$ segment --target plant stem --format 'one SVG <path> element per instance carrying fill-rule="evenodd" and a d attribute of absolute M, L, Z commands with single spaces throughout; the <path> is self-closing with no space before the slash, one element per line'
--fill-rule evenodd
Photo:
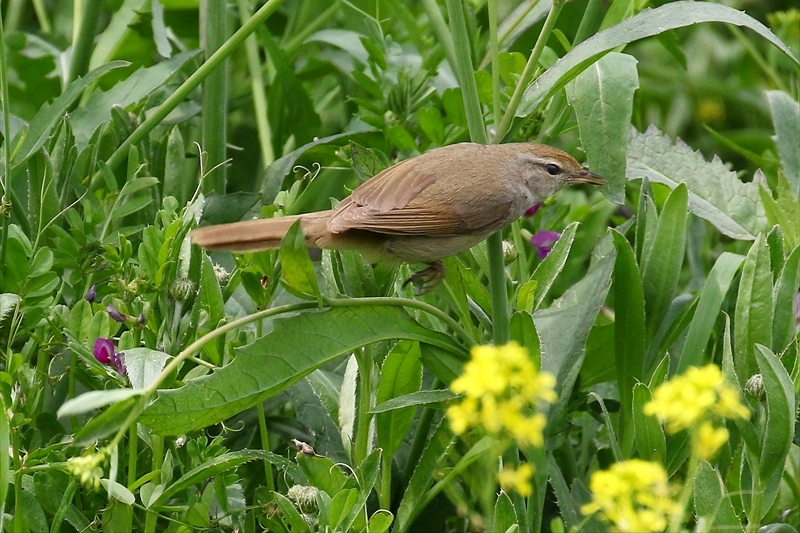
<path fill-rule="evenodd" d="M 504 137 L 515 115 L 517 109 L 526 89 L 531 81 L 542 52 L 546 43 L 549 38 L 564 2 L 564 0 L 554 0 L 553 5 L 545 21 L 541 32 L 538 37 L 532 52 L 514 91 L 502 120 L 495 133 L 494 142 L 499 143 Z"/>
<path fill-rule="evenodd" d="M 264 407 L 262 402 L 257 403 L 257 409 L 261 447 L 265 451 L 270 452 L 269 435 L 266 423 Z M 274 492 L 275 488 L 273 477 L 272 464 L 268 461 L 264 461 L 265 476 L 267 489 Z M 256 324 L 256 337 L 259 338 L 263 335 L 263 321 L 259 320 Z"/>
<path fill-rule="evenodd" d="M 159 106 L 153 110 L 151 115 L 126 139 L 119 146 L 107 161 L 108 167 L 113 171 L 118 167 L 127 155 L 130 145 L 139 142 L 149 134 L 172 111 L 190 95 L 208 76 L 215 69 L 241 45 L 247 37 L 261 25 L 267 17 L 271 14 L 282 4 L 283 0 L 269 0 L 246 22 L 205 62 L 193 73 Z M 92 179 L 94 181 L 100 177 L 99 170 Z"/>
<path fill-rule="evenodd" d="M 4 163 L 0 180 L 0 265 L 6 265 L 6 257 L 8 229 L 8 222 L 9 218 L 6 214 L 6 210 L 11 208 L 9 197 L 10 185 L 10 169 L 9 164 L 11 158 L 10 125 L 10 117 L 6 50 L 2 16 L 0 16 L 0 89 L 2 97 L 3 131 L 6 132 L 3 144 L 4 152 Z M 2 268 L 0 268 L 0 286 L 4 286 L 3 281 Z"/>
<path fill-rule="evenodd" d="M 360 465 L 370 453 L 372 415 L 370 412 L 373 405 L 373 378 L 374 372 L 373 351 L 369 345 L 355 351 L 355 355 L 358 366 L 358 402 L 356 428 L 355 450 L 353 456 L 353 464 Z"/>
<path fill-rule="evenodd" d="M 215 69 L 209 72 L 203 83 L 202 98 L 202 148 L 207 154 L 207 163 L 210 170 L 203 181 L 202 186 L 203 193 L 216 192 L 224 195 L 226 173 L 224 163 L 227 152 L 226 142 L 227 120 L 227 66 L 224 57 Z M 227 3 L 214 0 L 202 0 L 200 7 L 201 46 L 205 49 L 206 63 L 223 46 L 227 37 Z"/>
<path fill-rule="evenodd" d="M 100 17 L 100 13 L 103 2 L 100 0 L 85 0 L 84 11 L 80 15 L 80 23 L 78 33 L 73 36 L 72 49 L 72 57 L 65 86 L 87 72 L 91 56 L 91 52 L 94 41 L 94 35 L 97 23 Z"/>

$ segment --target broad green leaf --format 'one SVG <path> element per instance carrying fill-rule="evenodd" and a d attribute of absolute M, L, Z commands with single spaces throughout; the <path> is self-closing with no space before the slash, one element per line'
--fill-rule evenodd
<path fill-rule="evenodd" d="M 800 63 L 792 54 L 790 49 L 765 26 L 745 13 L 723 5 L 688 1 L 679 1 L 666 4 L 654 9 L 646 9 L 635 16 L 597 34 L 576 46 L 532 83 L 525 92 L 515 116 L 529 116 L 547 99 L 601 56 L 623 45 L 645 38 L 664 33 L 669 30 L 688 26 L 703 22 L 722 22 L 747 27 L 756 32 L 777 47 L 796 63 Z"/>
<path fill-rule="evenodd" d="M 86 103 L 71 113 L 72 124 L 77 147 L 81 149 L 85 148 L 96 129 L 101 125 L 111 120 L 112 116 L 111 110 L 114 105 L 124 108 L 141 100 L 155 90 L 163 86 L 171 76 L 190 60 L 198 56 L 202 52 L 195 50 L 191 50 L 176 55 L 171 58 L 146 68 L 140 68 L 134 72 L 123 81 L 117 83 L 106 92 L 94 91 Z"/>
<path fill-rule="evenodd" d="M 766 393 L 766 419 L 763 426 L 764 431 L 760 453 L 759 474 L 762 485 L 766 484 L 778 469 L 783 469 L 786 457 L 791 447 L 794 433 L 796 403 L 792 380 L 778 357 L 763 345 L 757 344 L 755 354 L 758 367 L 764 381 Z"/>
<path fill-rule="evenodd" d="M 775 138 L 782 165 L 783 171 L 790 184 L 791 190 L 796 198 L 800 198 L 800 104 L 794 101 L 789 94 L 781 91 L 767 91 L 766 94 L 769 105 L 776 134 Z"/>
<path fill-rule="evenodd" d="M 63 417 L 81 414 L 104 406 L 122 401 L 132 397 L 141 395 L 143 391 L 134 389 L 113 389 L 109 390 L 96 390 L 87 392 L 65 402 L 58 410 L 57 417 Z"/>
<path fill-rule="evenodd" d="M 363 182 L 371 178 L 379 173 L 386 168 L 382 160 L 371 150 L 353 141 L 349 142 L 353 170 L 359 180 Z"/>
<path fill-rule="evenodd" d="M 620 204 L 624 202 L 626 175 L 625 171 L 628 134 L 633 107 L 633 94 L 639 86 L 638 74 L 636 66 L 637 61 L 633 56 L 612 52 L 600 59 L 580 74 L 566 87 L 568 100 L 576 113 L 581 139 L 590 168 L 609 182 L 600 189 L 612 202 Z"/>
<path fill-rule="evenodd" d="M 730 497 L 727 493 L 725 485 L 719 473 L 712 465 L 705 461 L 700 461 L 696 473 L 693 496 L 696 516 L 704 518 L 706 526 L 711 531 L 744 531 L 741 522 L 734 509 Z"/>
<path fill-rule="evenodd" d="M 341 490 L 332 495 L 332 499 L 328 511 L 328 521 L 333 531 L 340 530 L 344 531 L 347 529 L 339 527 L 351 513 L 358 503 L 358 490 L 354 488 Z"/>
<path fill-rule="evenodd" d="M 717 158 L 710 162 L 706 161 L 703 156 L 680 141 L 675 144 L 652 125 L 645 133 L 639 133 L 632 129 L 627 152 L 627 176 L 630 181 L 647 177 L 650 182 L 661 183 L 673 189 L 684 182 L 689 191 L 688 209 L 695 215 L 708 221 L 727 237 L 743 240 L 752 240 L 757 233 L 766 228 L 766 219 L 763 207 L 759 201 L 758 186 L 754 183 L 744 183 Z"/>
<path fill-rule="evenodd" d="M 676 374 L 681 374 L 690 366 L 702 366 L 704 353 L 723 302 L 734 277 L 745 257 L 725 251 L 716 261 L 701 291 L 699 300 L 677 365 Z"/>
<path fill-rule="evenodd" d="M 112 61 L 93 70 L 83 77 L 73 81 L 61 95 L 51 103 L 42 106 L 31 121 L 23 139 L 13 150 L 14 154 L 11 165 L 12 169 L 24 162 L 46 142 L 52 128 L 87 87 L 112 70 L 128 66 L 129 62 L 121 61 Z"/>
<path fill-rule="evenodd" d="M 773 198 L 772 194 L 765 185 L 766 178 L 758 170 L 754 179 L 759 181 L 759 197 L 764 207 L 766 217 L 770 224 L 779 226 L 784 238 L 784 243 L 789 250 L 800 245 L 800 201 L 790 190 L 789 183 L 784 175 L 779 174 L 776 190 L 777 198 Z"/>
<path fill-rule="evenodd" d="M 655 416 L 644 415 L 644 406 L 652 400 L 652 395 L 649 388 L 644 383 L 639 383 L 634 386 L 633 393 L 633 407 L 632 411 L 636 448 L 641 459 L 651 461 L 663 461 L 666 457 L 666 438 L 662 427 Z"/>
<path fill-rule="evenodd" d="M 504 491 L 500 491 L 495 502 L 493 517 L 493 527 L 492 531 L 499 532 L 508 532 L 512 526 L 517 526 L 517 522 L 516 515 L 514 511 L 514 507 L 509 497 Z"/>
<path fill-rule="evenodd" d="M 800 246 L 797 246 L 789 255 L 784 264 L 774 288 L 773 299 L 774 303 L 773 322 L 773 347 L 777 353 L 781 353 L 792 341 L 795 334 L 797 319 L 797 315 L 800 311 L 795 308 L 796 295 L 800 286 Z"/>
<path fill-rule="evenodd" d="M 315 297 L 321 302 L 321 297 L 314 267 L 311 261 L 302 228 L 300 218 L 292 224 L 281 242 L 280 253 L 282 276 L 288 290 L 297 296 L 306 298 Z"/>
<path fill-rule="evenodd" d="M 82 424 L 75 433 L 72 441 L 75 446 L 85 446 L 94 444 L 114 433 L 124 424 L 127 417 L 140 399 L 135 396 L 114 403 L 97 415 Z M 129 389 L 115 389 L 118 390 L 131 390 Z"/>
<path fill-rule="evenodd" d="M 379 509 L 370 517 L 367 531 L 370 533 L 384 533 L 388 531 L 393 522 L 394 518 L 390 512 L 384 509 Z"/>
<path fill-rule="evenodd" d="M 536 281 L 536 287 L 533 311 L 536 311 L 541 305 L 554 282 L 566 263 L 578 226 L 578 222 L 574 222 L 565 228 L 560 237 L 556 242 L 551 251 L 543 261 L 538 265 L 531 278 L 532 280 Z"/>
<path fill-rule="evenodd" d="M 552 413 L 564 413 L 583 361 L 585 341 L 609 290 L 616 255 L 611 236 L 607 235 L 595 248 L 592 262 L 585 277 L 569 289 L 548 308 L 537 311 L 534 315 L 534 321 L 541 343 L 541 370 L 552 373 L 557 379 L 556 391 L 558 395 L 558 403 L 552 408 Z M 555 427 L 552 423 L 547 427 Z"/>
<path fill-rule="evenodd" d="M 143 347 L 128 349 L 124 351 L 124 362 L 130 382 L 134 389 L 144 389 L 151 385 L 160 374 L 171 356 L 163 352 Z"/>
<path fill-rule="evenodd" d="M 527 349 L 529 358 L 530 358 L 538 370 L 541 368 L 541 345 L 540 338 L 536 330 L 536 327 L 530 313 L 526 312 L 517 312 L 512 315 L 510 326 L 510 339 L 517 342 L 523 347 Z"/>
<path fill-rule="evenodd" d="M 160 391 L 157 398 L 144 412 L 140 420 L 158 434 L 177 434 L 204 427 L 228 418 L 285 389 L 325 363 L 353 351 L 359 347 L 382 340 L 409 339 L 432 344 L 452 353 L 465 354 L 465 350 L 448 336 L 420 326 L 399 307 L 362 305 L 355 307 L 339 307 L 331 309 L 306 311 L 297 315 L 274 320 L 272 332 L 250 344 L 239 349 L 233 362 L 209 375 L 190 381 L 181 389 Z"/>
<path fill-rule="evenodd" d="M 395 345 L 384 360 L 380 373 L 380 381 L 375 402 L 379 404 L 419 391 L 422 380 L 422 365 L 420 361 L 420 354 L 419 342 L 401 341 Z M 383 449 L 383 453 L 389 458 L 393 457 L 413 422 L 415 411 L 414 407 L 408 407 L 380 413 L 377 417 L 377 436 L 378 446 Z"/>
<path fill-rule="evenodd" d="M 349 477 L 344 474 L 339 466 L 338 466 L 329 458 L 298 453 L 296 457 L 297 464 L 304 473 L 310 485 L 314 486 L 332 496 L 341 490 L 348 481 Z"/>
<path fill-rule="evenodd" d="M 650 251 L 642 260 L 642 285 L 645 301 L 645 312 L 648 335 L 651 340 L 665 317 L 672 301 L 678 282 L 686 248 L 686 230 L 688 217 L 687 208 L 688 195 L 686 185 L 680 184 L 669 195 L 662 209 L 652 243 L 645 243 L 644 249 Z"/>
<path fill-rule="evenodd" d="M 45 226 L 58 216 L 60 205 L 57 188 L 60 184 L 55 180 L 53 166 L 50 156 L 44 151 L 37 151 L 28 161 L 28 182 L 29 186 L 28 199 L 28 212 L 30 225 L 37 234 L 43 230 Z"/>
<path fill-rule="evenodd" d="M 11 293 L 2 293 L 0 296 L 0 325 L 6 316 L 13 310 L 16 305 L 20 302 L 21 298 L 19 295 Z"/>
<path fill-rule="evenodd" d="M 769 252 L 764 234 L 760 234 L 750 248 L 743 265 L 735 311 L 733 335 L 733 353 L 736 370 L 741 386 L 754 374 L 759 372 L 754 353 L 756 344 L 771 346 L 773 325 L 772 276 L 770 268 Z"/>
<path fill-rule="evenodd" d="M 634 385 L 644 380 L 645 326 L 645 305 L 641 275 L 635 260 L 633 250 L 626 238 L 615 230 L 611 230 L 617 252 L 614 270 L 614 295 L 615 301 L 614 346 L 617 381 L 622 406 L 621 439 L 626 450 L 632 445 L 634 433 L 632 425 L 633 393 Z"/>

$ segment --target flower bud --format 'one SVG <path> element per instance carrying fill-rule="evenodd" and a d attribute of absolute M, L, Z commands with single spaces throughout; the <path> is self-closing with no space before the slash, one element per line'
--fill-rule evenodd
<path fill-rule="evenodd" d="M 760 401 L 764 399 L 766 395 L 766 390 L 762 374 L 758 373 L 750 377 L 747 381 L 744 388 L 748 395 L 755 399 Z"/>
<path fill-rule="evenodd" d="M 169 290 L 170 294 L 176 301 L 183 302 L 193 295 L 195 291 L 195 284 L 189 278 L 176 278 L 171 284 Z"/>
<path fill-rule="evenodd" d="M 218 264 L 213 264 L 213 270 L 214 274 L 218 282 L 221 287 L 225 287 L 229 280 L 231 275 L 222 265 Z"/>

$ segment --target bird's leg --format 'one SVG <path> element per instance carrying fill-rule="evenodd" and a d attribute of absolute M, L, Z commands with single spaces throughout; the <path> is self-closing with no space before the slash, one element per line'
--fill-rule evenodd
<path fill-rule="evenodd" d="M 428 263 L 428 267 L 413 274 L 404 282 L 403 287 L 411 283 L 418 294 L 425 294 L 437 286 L 445 278 L 445 265 L 440 261 Z"/>

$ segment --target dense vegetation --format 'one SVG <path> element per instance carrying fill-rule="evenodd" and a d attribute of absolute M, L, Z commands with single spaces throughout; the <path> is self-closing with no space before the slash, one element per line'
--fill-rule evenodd
<path fill-rule="evenodd" d="M 280 1 L 128 0 L 57 2 L 11 0 L 3 5 L 0 56 L 3 140 L 0 191 L 0 448 L 10 452 L 0 464 L 0 522 L 5 531 L 372 531 L 752 531 L 795 532 L 800 529 L 800 308 L 800 12 L 787 1 L 717 3 L 577 0 Z M 189 243 L 188 234 L 196 225 L 325 210 L 381 169 L 439 146 L 465 142 L 537 141 L 562 148 L 608 180 L 607 186 L 566 188 L 498 235 L 446 261 L 446 279 L 426 295 L 403 283 L 420 265 L 369 264 L 356 252 L 307 251 L 293 232 L 278 250 L 242 255 L 208 253 Z"/>

